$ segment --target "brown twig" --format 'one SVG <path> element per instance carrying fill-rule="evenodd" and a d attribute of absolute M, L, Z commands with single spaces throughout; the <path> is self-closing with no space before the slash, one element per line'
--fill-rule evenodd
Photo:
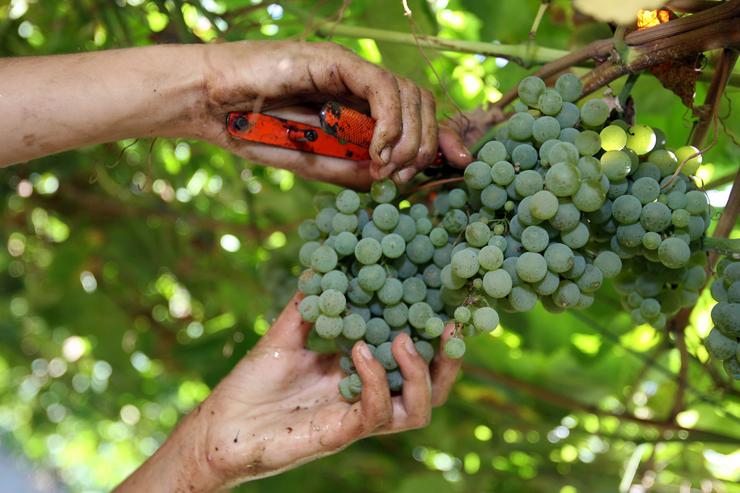
<path fill-rule="evenodd" d="M 722 213 L 714 232 L 714 237 L 723 238 L 727 238 L 737 223 L 738 215 L 740 212 L 740 172 L 738 172 L 735 177 L 731 191 L 726 205 Z M 708 265 L 712 270 L 718 259 L 717 252 L 710 252 Z"/>
<path fill-rule="evenodd" d="M 699 119 L 696 122 L 691 135 L 690 144 L 696 147 L 700 147 L 703 142 L 710 127 L 711 123 L 715 122 L 715 132 L 718 133 L 716 120 L 721 103 L 721 99 L 730 75 L 737 60 L 739 52 L 735 50 L 724 49 L 721 54 L 715 68 L 713 78 L 706 95 L 704 104 L 701 108 Z"/>

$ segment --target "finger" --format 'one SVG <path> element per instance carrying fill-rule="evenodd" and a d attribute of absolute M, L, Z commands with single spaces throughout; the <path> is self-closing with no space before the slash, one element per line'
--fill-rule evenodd
<path fill-rule="evenodd" d="M 415 175 L 423 170 L 435 160 L 439 144 L 438 131 L 438 127 L 436 119 L 436 104 L 433 95 L 425 89 L 421 89 L 421 104 L 420 117 L 421 139 L 417 155 L 414 161 L 407 167 L 398 171 L 393 178 L 396 183 L 400 185 L 404 184 L 410 181 Z"/>
<path fill-rule="evenodd" d="M 272 346 L 303 348 L 305 344 L 312 325 L 313 324 L 303 321 L 298 308 L 304 297 L 302 293 L 296 292 L 268 331 L 263 337 L 259 344 L 268 344 Z"/>
<path fill-rule="evenodd" d="M 431 404 L 436 407 L 442 405 L 447 399 L 449 393 L 455 381 L 462 363 L 462 359 L 451 359 L 445 355 L 444 350 L 440 349 L 434 359 L 431 366 L 432 392 Z M 443 348 L 446 341 L 453 337 L 455 333 L 455 324 L 451 323 L 446 326 L 441 338 L 440 348 Z"/>
<path fill-rule="evenodd" d="M 421 141 L 421 93 L 419 87 L 410 80 L 402 78 L 398 78 L 398 83 L 400 91 L 402 122 L 402 132 L 400 138 L 391 151 L 390 164 L 383 170 L 386 177 L 391 171 L 404 168 L 415 161 L 418 154 Z M 391 168 L 390 172 L 387 168 Z"/>
<path fill-rule="evenodd" d="M 445 157 L 450 164 L 459 168 L 463 168 L 472 162 L 473 157 L 464 144 L 462 137 L 454 130 L 446 126 L 442 126 L 439 131 L 439 147 Z"/>
<path fill-rule="evenodd" d="M 393 74 L 361 58 L 345 48 L 328 43 L 324 45 L 322 63 L 311 62 L 307 65 L 310 77 L 319 91 L 330 94 L 334 92 L 339 93 L 347 91 L 368 101 L 372 117 L 376 123 L 370 147 L 370 154 L 373 161 L 378 166 L 389 162 L 392 149 L 401 136 L 402 130 L 402 113 L 398 82 Z M 307 44 L 307 56 L 316 59 L 316 44 Z"/>
<path fill-rule="evenodd" d="M 345 436 L 345 440 L 354 440 L 371 433 L 375 430 L 387 424 L 392 419 L 393 411 L 391 397 L 384 368 L 372 355 L 366 343 L 360 341 L 354 345 L 352 352 L 352 359 L 362 382 L 362 390 L 360 400 L 352 405 L 342 421 L 342 430 Z"/>
<path fill-rule="evenodd" d="M 416 350 L 412 340 L 407 334 L 401 333 L 393 341 L 392 350 L 394 357 L 398 363 L 404 380 L 403 387 L 402 399 L 405 416 L 398 416 L 394 413 L 392 427 L 398 430 L 420 428 L 427 425 L 431 416 L 431 382 L 428 365 Z"/>

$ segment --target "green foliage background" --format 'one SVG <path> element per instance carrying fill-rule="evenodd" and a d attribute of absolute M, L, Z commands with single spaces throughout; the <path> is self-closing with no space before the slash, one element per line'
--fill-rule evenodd
<path fill-rule="evenodd" d="M 114 143 L 67 152 L 0 171 L 0 209 L 2 213 L 0 261 L 0 443 L 44 468 L 54 468 L 71 491 L 102 491 L 112 488 L 157 448 L 180 417 L 200 401 L 259 338 L 291 293 L 298 271 L 296 225 L 309 215 L 312 194 L 329 186 L 305 181 L 287 172 L 254 165 L 201 142 L 161 140 Z M 528 314 L 502 317 L 503 329 L 468 344 L 467 367 L 445 407 L 436 410 L 431 425 L 424 430 L 366 440 L 341 453 L 269 479 L 242 486 L 238 491 L 369 492 L 616 492 L 635 484 L 652 485 L 650 491 L 711 491 L 740 491 L 740 417 L 737 389 L 708 358 L 700 339 L 709 332 L 711 299 L 705 294 L 699 301 L 686 336 L 690 355 L 685 409 L 676 423 L 664 422 L 676 395 L 679 355 L 669 336 L 644 325 L 634 328 L 608 285 L 585 315 L 552 315 L 539 308 Z M 289 2 L 286 8 L 243 0 L 155 0 L 15 0 L 0 7 L 0 56 L 52 54 L 172 42 L 211 42 L 250 39 L 318 39 L 312 20 L 297 16 L 290 6 L 332 19 L 342 6 L 337 0 Z M 424 51 L 428 64 L 415 47 L 346 37 L 333 38 L 361 55 L 431 88 L 438 96 L 440 117 L 491 103 L 530 70 L 502 60 L 461 53 Z M 417 30 L 447 38 L 507 43 L 524 43 L 540 2 L 533 0 L 410 0 Z M 690 127 L 690 115 L 679 99 L 646 74 L 633 89 L 639 121 L 663 128 L 675 146 L 685 143 Z M 567 0 L 554 1 L 536 35 L 539 45 L 569 50 L 612 33 L 606 25 L 577 16 Z M 410 32 L 399 0 L 354 0 L 345 7 L 342 24 Z M 708 180 L 736 171 L 740 152 L 723 133 L 706 157 L 701 177 Z M 737 89 L 729 88 L 720 115 L 725 116 L 740 103 Z M 737 112 L 724 120 L 730 129 L 738 127 Z M 701 82 L 697 90 L 700 103 L 708 85 Z"/>

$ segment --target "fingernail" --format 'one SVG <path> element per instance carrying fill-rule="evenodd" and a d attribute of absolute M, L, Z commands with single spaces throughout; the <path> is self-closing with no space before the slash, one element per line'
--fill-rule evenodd
<path fill-rule="evenodd" d="M 369 349 L 366 344 L 367 343 L 361 342 L 359 344 L 359 352 L 363 359 L 367 360 L 371 360 L 372 359 L 372 355 Z"/>
<path fill-rule="evenodd" d="M 410 337 L 406 337 L 404 342 L 403 343 L 405 349 L 409 355 L 414 356 L 418 355 L 418 354 L 415 347 L 413 342 Z"/>
<path fill-rule="evenodd" d="M 380 157 L 383 162 L 387 164 L 390 160 L 391 150 L 390 146 L 386 146 L 380 153 Z"/>
<path fill-rule="evenodd" d="M 416 172 L 417 171 L 413 168 L 407 168 L 398 172 L 399 180 L 401 183 L 405 183 L 415 176 Z"/>

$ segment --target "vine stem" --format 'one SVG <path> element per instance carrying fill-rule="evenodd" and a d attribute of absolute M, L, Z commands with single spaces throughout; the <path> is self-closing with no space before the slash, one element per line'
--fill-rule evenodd
<path fill-rule="evenodd" d="M 700 147 L 704 140 L 712 122 L 715 122 L 715 133 L 718 132 L 716 120 L 719 110 L 722 96 L 739 54 L 737 50 L 724 49 L 715 68 L 712 80 L 706 95 L 702 113 L 695 124 L 691 134 L 690 143 L 696 147 Z"/>

